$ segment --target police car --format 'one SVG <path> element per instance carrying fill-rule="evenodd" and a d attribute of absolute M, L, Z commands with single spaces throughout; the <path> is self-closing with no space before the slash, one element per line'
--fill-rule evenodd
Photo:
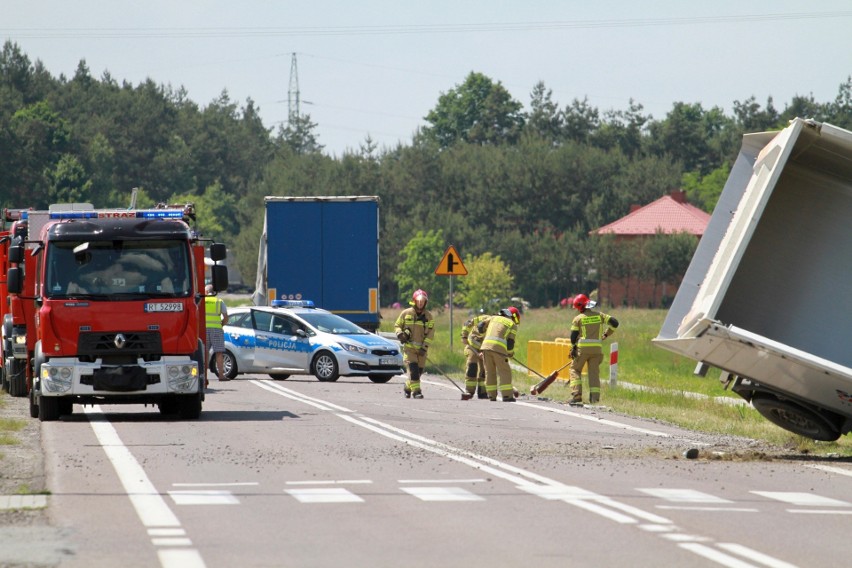
<path fill-rule="evenodd" d="M 366 376 L 374 383 L 386 383 L 394 376 L 404 373 L 402 356 L 399 344 L 368 331 L 343 318 L 323 309 L 315 308 L 312 301 L 290 301 L 276 300 L 269 306 L 237 307 L 228 309 L 228 323 L 223 326 L 226 351 L 224 355 L 224 372 L 227 378 L 234 379 L 238 374 L 257 373 L 269 374 L 273 379 L 284 380 L 295 374 L 313 374 L 319 381 L 328 382 L 336 381 L 341 376 Z"/>

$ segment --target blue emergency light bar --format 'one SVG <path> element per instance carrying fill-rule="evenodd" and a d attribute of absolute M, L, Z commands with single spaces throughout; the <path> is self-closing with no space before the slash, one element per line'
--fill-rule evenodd
<path fill-rule="evenodd" d="M 173 218 L 182 219 L 184 215 L 184 211 L 175 209 L 162 209 L 158 210 L 139 210 L 133 211 L 123 210 L 101 211 L 96 210 L 82 211 L 56 211 L 49 214 L 49 219 L 87 219 L 110 218 L 145 218 L 149 219 L 166 218 Z"/>
<path fill-rule="evenodd" d="M 270 305 L 273 307 L 295 307 L 314 308 L 315 306 L 313 300 L 272 300 Z"/>

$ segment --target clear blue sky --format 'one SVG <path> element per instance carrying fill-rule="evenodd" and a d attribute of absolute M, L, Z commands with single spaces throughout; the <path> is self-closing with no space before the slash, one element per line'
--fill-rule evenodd
<path fill-rule="evenodd" d="M 314 1 L 264 0 L 145 0 L 4 0 L 0 17 L 0 37 L 16 42 L 33 61 L 40 60 L 53 75 L 71 76 L 83 58 L 96 79 L 107 70 L 114 79 L 137 84 L 147 78 L 176 88 L 183 85 L 193 101 L 205 107 L 225 89 L 239 105 L 252 98 L 268 127 L 287 121 L 292 54 L 296 52 L 301 110 L 317 123 L 318 140 L 332 155 L 356 148 L 369 136 L 382 147 L 408 141 L 441 94 L 461 83 L 474 70 L 502 83 L 526 107 L 533 87 L 540 80 L 553 91 L 553 99 L 562 107 L 585 97 L 601 111 L 626 109 L 631 98 L 660 120 L 676 102 L 701 103 L 706 109 L 717 105 L 730 114 L 733 102 L 754 96 L 762 106 L 770 95 L 779 111 L 796 95 L 813 95 L 818 102 L 831 101 L 852 71 L 852 4 L 847 0 L 697 1 L 586 0 L 400 0 Z"/>

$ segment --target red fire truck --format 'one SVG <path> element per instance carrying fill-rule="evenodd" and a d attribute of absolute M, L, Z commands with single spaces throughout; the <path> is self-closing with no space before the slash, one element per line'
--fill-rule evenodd
<path fill-rule="evenodd" d="M 95 209 L 87 204 L 61 204 L 44 211 L 27 211 L 27 238 L 22 245 L 9 247 L 9 261 L 19 264 L 7 270 L 8 290 L 25 304 L 31 303 L 35 316 L 32 326 L 27 326 L 26 335 L 34 343 L 27 363 L 33 380 L 30 395 L 30 414 L 45 422 L 55 420 L 72 412 L 74 404 L 156 404 L 160 412 L 194 420 L 201 414 L 206 374 L 204 308 L 204 244 L 189 224 L 195 217 L 193 205 L 121 210 Z M 227 289 L 227 269 L 222 265 L 212 266 L 212 284 L 217 291 Z M 209 253 L 214 262 L 225 259 L 225 244 L 211 243 Z"/>
<path fill-rule="evenodd" d="M 27 228 L 26 213 L 24 209 L 5 209 L 3 216 L 3 230 L 0 234 L 0 300 L 0 320 L 2 324 L 2 340 L 0 346 L 2 365 L 0 372 L 4 389 L 12 396 L 20 397 L 27 396 L 31 382 L 31 377 L 27 375 L 27 367 L 26 362 L 28 355 L 26 329 L 27 322 L 33 323 L 34 311 L 31 304 L 24 304 L 18 295 L 9 295 L 7 285 L 7 272 L 11 265 L 7 256 L 12 245 L 20 245 L 26 237 Z M 19 265 L 24 271 L 24 263 Z M 32 340 L 30 347 L 35 344 Z"/>

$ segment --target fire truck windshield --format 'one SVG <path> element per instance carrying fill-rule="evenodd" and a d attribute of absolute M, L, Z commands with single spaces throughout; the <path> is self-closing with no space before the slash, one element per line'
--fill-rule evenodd
<path fill-rule="evenodd" d="M 165 240 L 145 240 L 141 241 L 53 241 L 47 249 L 45 286 L 41 294 L 48 298 L 64 298 L 84 296 L 108 296 L 113 300 L 126 295 L 127 299 L 155 297 L 185 297 L 191 293 L 190 260 L 187 244 L 183 241 Z"/>

